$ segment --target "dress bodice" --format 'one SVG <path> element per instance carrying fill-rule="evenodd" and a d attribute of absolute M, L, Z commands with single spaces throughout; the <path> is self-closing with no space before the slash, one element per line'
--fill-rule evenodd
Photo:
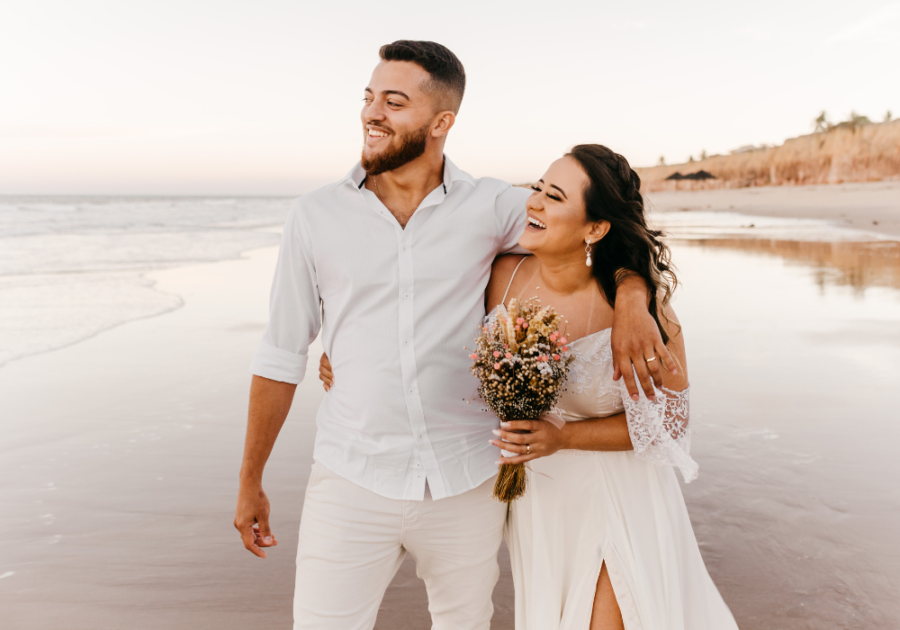
<path fill-rule="evenodd" d="M 610 342 L 611 329 L 608 328 L 571 342 L 570 347 L 573 353 L 573 359 L 569 367 L 569 374 L 564 386 L 564 390 L 556 406 L 555 414 L 567 422 L 609 416 L 624 411 L 624 405 L 618 385 L 613 379 L 614 367 Z"/>
<path fill-rule="evenodd" d="M 569 344 L 573 357 L 563 391 L 555 407 L 545 418 L 558 426 L 562 423 L 610 416 L 624 411 L 636 457 L 662 465 L 678 466 L 687 482 L 697 477 L 698 466 L 690 456 L 689 388 L 678 392 L 655 387 L 655 400 L 649 400 L 641 390 L 638 401 L 630 398 L 623 378 L 613 381 L 614 367 L 611 343 L 611 327 L 576 340 Z M 505 312 L 505 307 L 502 303 L 485 318 L 485 324 L 492 323 L 500 311 Z"/>

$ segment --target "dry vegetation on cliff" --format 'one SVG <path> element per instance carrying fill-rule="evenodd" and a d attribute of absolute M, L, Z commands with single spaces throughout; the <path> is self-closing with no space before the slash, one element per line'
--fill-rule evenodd
<path fill-rule="evenodd" d="M 637 168 L 645 191 L 696 190 L 778 185 L 806 185 L 889 180 L 900 178 L 900 120 L 890 122 L 859 125 L 839 125 L 823 131 L 787 140 L 781 146 L 716 156 L 685 164 Z M 666 178 L 677 172 L 686 175 L 700 170 L 708 171 L 717 178 L 703 181 L 667 181 Z"/>

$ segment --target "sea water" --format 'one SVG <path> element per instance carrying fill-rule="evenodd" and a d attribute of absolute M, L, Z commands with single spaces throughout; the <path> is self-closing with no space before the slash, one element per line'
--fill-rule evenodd
<path fill-rule="evenodd" d="M 0 366 L 15 359 L 65 346 L 126 322 L 179 308 L 181 297 L 156 290 L 153 283 L 143 275 L 150 270 L 237 257 L 244 250 L 275 244 L 279 239 L 277 232 L 286 216 L 290 200 L 279 198 L 45 197 L 0 197 Z"/>

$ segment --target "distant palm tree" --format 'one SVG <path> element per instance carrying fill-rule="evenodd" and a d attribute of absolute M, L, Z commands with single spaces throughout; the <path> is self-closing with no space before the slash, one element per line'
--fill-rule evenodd
<path fill-rule="evenodd" d="M 884 117 L 884 122 L 890 122 L 892 119 L 892 112 L 889 110 L 888 109 Z"/>
<path fill-rule="evenodd" d="M 666 164 L 664 156 L 660 156 L 658 163 L 659 166 L 665 166 Z"/>
<path fill-rule="evenodd" d="M 820 114 L 814 121 L 815 130 L 814 131 L 815 133 L 827 131 L 832 127 L 831 123 L 827 119 L 827 113 L 823 110 Z"/>
<path fill-rule="evenodd" d="M 701 160 L 703 160 L 707 159 L 707 154 L 705 149 L 703 150 L 702 151 L 700 157 Z"/>

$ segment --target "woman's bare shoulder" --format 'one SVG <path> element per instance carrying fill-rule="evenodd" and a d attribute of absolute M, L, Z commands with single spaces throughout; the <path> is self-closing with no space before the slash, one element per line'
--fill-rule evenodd
<path fill-rule="evenodd" d="M 528 256 L 520 255 L 503 255 L 496 258 L 492 266 L 491 275 L 486 291 L 486 308 L 488 312 L 501 303 L 504 294 L 516 269 L 521 261 Z"/>
<path fill-rule="evenodd" d="M 492 267 L 492 279 L 502 277 L 508 282 L 510 278 L 521 261 L 529 256 L 525 255 L 511 254 L 498 256 L 494 261 Z"/>

